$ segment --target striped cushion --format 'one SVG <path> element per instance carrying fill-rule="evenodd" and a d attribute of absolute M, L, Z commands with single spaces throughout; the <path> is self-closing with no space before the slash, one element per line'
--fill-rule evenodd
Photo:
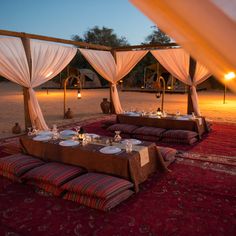
<path fill-rule="evenodd" d="M 198 139 L 194 137 L 193 138 L 185 139 L 169 138 L 163 138 L 162 141 L 168 143 L 172 143 L 183 144 L 187 144 L 191 145 L 198 141 Z"/>
<path fill-rule="evenodd" d="M 76 177 L 85 172 L 82 168 L 75 166 L 68 165 L 55 162 L 51 162 L 27 172 L 22 178 L 26 180 L 30 183 L 42 188 L 43 189 L 50 192 L 51 186 L 59 187 L 60 186 L 71 179 Z M 56 192 L 55 191 L 54 189 L 52 193 Z"/>
<path fill-rule="evenodd" d="M 136 134 L 132 135 L 133 138 L 142 139 L 140 140 L 145 140 L 149 141 L 156 142 L 160 140 L 160 137 L 147 135 L 141 135 Z"/>
<path fill-rule="evenodd" d="M 108 199 L 104 199 L 100 198 L 92 197 L 85 195 L 81 195 L 77 193 L 73 192 L 69 192 L 65 194 L 64 199 L 71 200 L 87 206 L 93 208 L 105 211 L 107 211 L 114 207 L 131 196 L 134 192 L 130 190 L 125 190 L 114 196 Z"/>
<path fill-rule="evenodd" d="M 175 156 L 177 152 L 177 150 L 172 148 L 157 146 L 156 146 L 157 148 L 160 152 L 165 161 L 169 161 L 173 159 Z"/>
<path fill-rule="evenodd" d="M 65 191 L 61 189 L 61 188 L 54 185 L 48 183 L 35 180 L 31 180 L 27 181 L 27 185 L 28 184 L 36 186 L 40 189 L 50 194 L 55 196 L 59 196 Z"/>
<path fill-rule="evenodd" d="M 134 130 L 138 128 L 138 126 L 127 124 L 113 124 L 115 125 L 111 125 L 110 128 L 109 126 L 107 130 L 112 131 L 110 132 L 121 131 L 123 133 L 127 133 L 129 134 L 133 132 Z"/>
<path fill-rule="evenodd" d="M 132 183 L 126 180 L 119 178 L 103 174 L 95 173 L 87 173 L 72 180 L 63 185 L 61 188 L 68 191 L 73 192 L 79 193 L 80 195 L 84 195 L 92 197 L 100 198 L 105 199 L 109 198 L 123 191 L 132 187 L 134 187 Z"/>
<path fill-rule="evenodd" d="M 194 137 L 197 137 L 198 135 L 198 133 L 193 131 L 183 130 L 169 130 L 165 132 L 162 135 L 163 138 L 181 139 L 190 139 Z"/>
<path fill-rule="evenodd" d="M 15 182 L 20 182 L 20 178 L 15 176 L 14 174 L 1 170 L 0 171 L 0 176 L 6 177 L 7 178 Z"/>
<path fill-rule="evenodd" d="M 146 126 L 138 128 L 133 131 L 133 134 L 137 134 L 147 136 L 155 136 L 160 137 L 162 133 L 166 131 L 165 129 L 161 128 L 151 127 L 147 127 Z"/>
<path fill-rule="evenodd" d="M 21 176 L 28 171 L 36 167 L 43 165 L 45 162 L 42 161 L 36 158 L 34 158 L 30 156 L 22 154 L 16 154 L 2 158 L 0 158 L 0 167 L 1 173 L 4 173 L 4 176 L 10 178 L 14 180 L 15 179 L 14 176 L 16 177 L 20 177 Z"/>

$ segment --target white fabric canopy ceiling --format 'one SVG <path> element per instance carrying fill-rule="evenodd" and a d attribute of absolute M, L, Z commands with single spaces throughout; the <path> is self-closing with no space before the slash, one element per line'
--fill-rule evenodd
<path fill-rule="evenodd" d="M 135 6 L 147 16 L 159 27 L 173 38 L 180 45 L 194 57 L 198 61 L 205 66 L 223 83 L 225 83 L 224 77 L 227 73 L 232 72 L 236 73 L 236 62 L 235 58 L 236 52 L 236 48 L 235 44 L 236 40 L 236 0 L 180 0 L 176 1 L 164 0 L 130 0 Z M 229 86 L 232 90 L 236 91 L 236 79 L 227 82 Z"/>

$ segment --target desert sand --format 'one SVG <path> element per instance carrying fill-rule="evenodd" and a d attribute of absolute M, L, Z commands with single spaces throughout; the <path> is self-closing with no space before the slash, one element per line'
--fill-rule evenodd
<path fill-rule="evenodd" d="M 87 89 L 82 90 L 82 99 L 77 99 L 77 90 L 67 90 L 67 97 L 66 108 L 70 107 L 74 115 L 74 119 L 63 119 L 63 90 L 59 90 L 53 89 L 49 90 L 47 95 L 47 90 L 38 88 L 36 89 L 37 97 L 47 124 L 51 127 L 54 124 L 60 125 L 84 120 L 89 118 L 107 116 L 107 115 L 102 114 L 100 106 L 102 99 L 106 97 L 109 98 L 109 89 Z M 22 89 L 19 85 L 9 82 L 0 82 L 0 115 L 1 119 L 0 128 L 0 138 L 3 138 L 13 136 L 11 130 L 15 123 L 18 122 L 24 131 L 24 113 Z M 236 123 L 236 94 L 227 91 L 226 96 L 226 104 L 223 104 L 223 91 L 201 91 L 198 93 L 199 97 L 199 103 L 201 114 L 211 121 L 220 122 L 227 122 Z M 153 93 L 125 92 L 119 92 L 119 93 L 122 106 L 124 110 L 134 109 L 148 111 L 156 111 L 161 105 L 161 99 L 157 99 Z M 187 108 L 187 94 L 166 94 L 164 106 L 164 110 L 169 113 L 175 113 L 178 111 L 182 114 L 186 114 Z"/>

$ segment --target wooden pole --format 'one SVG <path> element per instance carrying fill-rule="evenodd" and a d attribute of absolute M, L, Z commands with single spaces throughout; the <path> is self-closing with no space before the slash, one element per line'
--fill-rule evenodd
<path fill-rule="evenodd" d="M 114 103 L 113 102 L 112 95 L 112 91 L 113 87 L 111 82 L 109 83 L 110 89 L 110 112 L 111 114 L 115 114 Z M 116 63 L 116 52 L 117 51 L 113 50 L 111 52 L 114 58 L 114 59 Z"/>
<path fill-rule="evenodd" d="M 29 108 L 28 104 L 29 98 L 29 92 L 27 87 L 23 87 L 23 93 L 24 103 L 24 107 L 25 125 L 26 132 L 28 127 L 32 127 L 32 124 L 29 113 Z M 29 68 L 30 77 L 31 79 L 32 71 L 32 63 L 30 47 L 30 40 L 27 38 L 21 38 L 22 43 L 24 48 L 27 60 Z"/>
<path fill-rule="evenodd" d="M 187 94 L 188 98 L 187 110 L 187 114 L 192 114 L 192 112 L 194 112 L 192 99 L 191 94 L 191 86 L 188 86 L 188 96 Z M 191 79 L 193 80 L 194 75 L 195 73 L 196 65 L 196 61 L 191 57 L 190 56 L 189 70 L 189 74 Z"/>

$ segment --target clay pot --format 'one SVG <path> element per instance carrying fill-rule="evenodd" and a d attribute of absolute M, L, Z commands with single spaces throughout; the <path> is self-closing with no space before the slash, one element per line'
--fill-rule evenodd
<path fill-rule="evenodd" d="M 21 128 L 19 124 L 17 123 L 15 123 L 15 125 L 12 129 L 12 133 L 15 134 L 20 134 L 21 132 Z"/>
<path fill-rule="evenodd" d="M 103 100 L 100 105 L 101 108 L 103 113 L 105 114 L 109 114 L 110 112 L 110 102 L 106 99 L 108 98 L 103 98 Z"/>
<path fill-rule="evenodd" d="M 70 108 L 69 107 L 65 114 L 65 119 L 72 119 L 73 118 L 73 114 Z"/>

